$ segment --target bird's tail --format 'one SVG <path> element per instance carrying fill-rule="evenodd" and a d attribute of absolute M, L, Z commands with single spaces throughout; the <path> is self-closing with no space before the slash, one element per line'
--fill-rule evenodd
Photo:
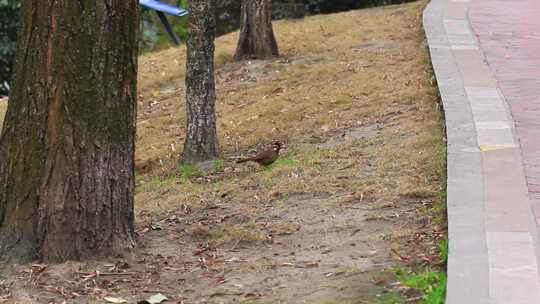
<path fill-rule="evenodd" d="M 247 158 L 238 160 L 237 161 L 236 163 L 244 163 L 252 160 L 250 159 L 252 158 Z"/>

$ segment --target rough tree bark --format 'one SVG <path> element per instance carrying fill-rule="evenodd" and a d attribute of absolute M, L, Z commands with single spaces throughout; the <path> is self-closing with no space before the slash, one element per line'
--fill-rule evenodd
<path fill-rule="evenodd" d="M 135 121 L 136 117 L 136 95 L 138 4 L 136 0 L 112 1 L 77 1 L 29 0 L 22 3 L 13 86 L 0 143 L 0 257 L 10 256 L 25 260 L 35 258 L 55 262 L 121 253 L 134 246 L 133 215 Z"/>
<path fill-rule="evenodd" d="M 189 30 L 187 44 L 186 100 L 187 118 L 187 133 L 181 163 L 195 163 L 216 158 L 219 154 L 219 147 L 216 128 L 215 101 L 214 57 L 215 21 L 215 0 L 190 0 Z"/>
<path fill-rule="evenodd" d="M 265 59 L 279 56 L 278 46 L 273 32 L 271 16 L 272 9 L 271 6 L 271 0 L 243 0 L 242 5 L 240 34 L 235 55 L 235 60 L 252 59 Z"/>

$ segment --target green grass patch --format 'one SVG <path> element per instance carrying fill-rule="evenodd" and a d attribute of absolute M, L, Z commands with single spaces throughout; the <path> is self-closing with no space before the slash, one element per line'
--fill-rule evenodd
<path fill-rule="evenodd" d="M 284 167 L 282 166 L 289 167 L 294 166 L 299 163 L 298 162 L 295 158 L 292 152 L 289 152 L 281 156 L 273 163 L 267 166 L 263 167 L 265 171 L 272 170 L 273 168 L 280 167 Z"/>
<path fill-rule="evenodd" d="M 221 158 L 219 158 L 212 161 L 212 171 L 214 172 L 218 172 L 223 170 L 226 164 L 225 160 Z"/>
<path fill-rule="evenodd" d="M 447 276 L 445 269 L 438 269 L 427 268 L 416 272 L 404 269 L 398 269 L 395 273 L 399 281 L 405 286 L 418 290 L 422 295 L 421 299 L 416 303 L 425 304 L 444 304 L 445 300 Z M 395 291 L 392 291 L 384 294 L 378 299 L 377 304 L 402 304 L 407 303 L 407 299 L 404 299 L 402 295 Z M 445 237 L 438 244 L 440 260 L 447 262 L 448 256 L 448 241 Z"/>
<path fill-rule="evenodd" d="M 446 273 L 441 270 L 437 271 L 430 269 L 426 269 L 416 273 L 405 273 L 399 270 L 397 274 L 401 279 L 403 284 L 406 286 L 417 289 L 423 293 L 422 300 L 418 303 L 425 304 L 444 304 L 446 285 Z"/>
<path fill-rule="evenodd" d="M 182 164 L 179 169 L 180 173 L 180 180 L 182 183 L 186 183 L 190 178 L 195 177 L 199 177 L 203 175 L 202 170 L 197 165 L 193 164 Z"/>
<path fill-rule="evenodd" d="M 176 176 L 174 175 L 168 175 L 166 176 L 153 176 L 150 181 L 151 184 L 156 187 L 164 187 L 168 186 L 172 184 L 176 181 Z"/>
<path fill-rule="evenodd" d="M 445 261 L 446 263 L 448 260 L 448 242 L 447 238 L 445 238 L 439 243 L 438 248 L 439 246 L 439 253 L 441 260 Z"/>
<path fill-rule="evenodd" d="M 444 304 L 445 300 L 447 276 L 445 269 L 438 269 L 426 268 L 417 272 L 400 269 L 396 271 L 396 275 L 403 285 L 417 290 L 422 293 L 422 299 L 417 303 L 426 304 Z M 407 301 L 401 297 L 397 295 L 397 293 L 392 292 L 379 299 L 379 304 L 402 303 Z M 446 238 L 441 240 L 438 246 L 439 248 L 439 254 L 442 261 L 446 262 L 448 257 L 448 242 Z"/>

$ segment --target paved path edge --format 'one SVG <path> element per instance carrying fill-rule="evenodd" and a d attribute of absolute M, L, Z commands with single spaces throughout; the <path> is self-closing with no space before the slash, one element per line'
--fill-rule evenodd
<path fill-rule="evenodd" d="M 486 233 L 483 225 L 484 211 L 483 205 L 484 193 L 480 190 L 483 186 L 482 162 L 478 147 L 477 138 L 471 107 L 469 102 L 456 60 L 452 52 L 450 43 L 443 24 L 443 10 L 444 0 L 432 0 L 425 9 L 423 16 L 423 23 L 431 55 L 431 59 L 443 105 L 446 126 L 447 144 L 447 207 L 448 219 L 449 249 L 447 277 L 447 290 L 446 303 L 453 304 L 476 303 L 481 304 L 489 302 L 489 274 Z"/>
<path fill-rule="evenodd" d="M 431 59 L 444 109 L 447 138 L 447 203 L 449 246 L 446 304 L 487 303 L 524 304 L 540 302 L 540 282 L 536 249 L 538 241 L 531 204 L 528 194 L 521 150 L 512 115 L 469 21 L 469 11 L 472 0 L 432 0 L 424 10 L 423 23 L 431 55 Z"/>

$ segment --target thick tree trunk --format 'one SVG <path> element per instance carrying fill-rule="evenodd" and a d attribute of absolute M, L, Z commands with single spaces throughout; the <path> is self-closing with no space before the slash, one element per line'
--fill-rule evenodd
<path fill-rule="evenodd" d="M 189 33 L 187 44 L 186 98 L 187 120 L 187 131 L 182 158 L 182 163 L 195 163 L 215 158 L 219 155 L 219 148 L 216 129 L 215 100 L 214 58 L 215 20 L 215 0 L 190 0 Z"/>
<path fill-rule="evenodd" d="M 13 85 L 3 131 L 0 140 L 0 255 L 25 259 L 38 258 L 48 261 L 75 260 L 124 252 L 134 245 L 133 221 L 134 153 L 136 97 L 138 5 L 137 0 L 109 1 L 77 1 L 29 0 L 23 2 Z"/>
<path fill-rule="evenodd" d="M 252 59 L 265 59 L 279 56 L 278 46 L 273 32 L 271 16 L 271 0 L 243 0 L 242 5 L 240 34 L 235 55 L 235 60 Z"/>

